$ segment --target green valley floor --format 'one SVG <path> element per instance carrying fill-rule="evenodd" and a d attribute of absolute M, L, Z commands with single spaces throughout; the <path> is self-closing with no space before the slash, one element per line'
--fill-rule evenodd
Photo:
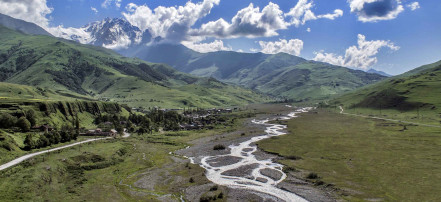
<path fill-rule="evenodd" d="M 441 128 L 420 126 L 346 115 L 324 110 L 317 110 L 303 114 L 298 118 L 287 121 L 289 134 L 259 142 L 259 147 L 265 151 L 277 154 L 284 157 L 280 162 L 288 166 L 297 177 L 306 179 L 325 189 L 335 190 L 344 199 L 351 201 L 418 201 L 437 201 L 441 200 L 439 193 L 441 177 Z"/>

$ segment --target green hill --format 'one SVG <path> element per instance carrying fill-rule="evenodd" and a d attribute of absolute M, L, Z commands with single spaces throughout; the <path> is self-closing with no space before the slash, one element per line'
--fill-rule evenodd
<path fill-rule="evenodd" d="M 342 105 L 349 111 L 376 114 L 391 115 L 406 119 L 424 119 L 424 121 L 439 124 L 439 113 L 441 113 L 441 61 L 431 64 L 422 66 L 405 73 L 365 87 L 350 93 L 344 95 L 330 102 L 333 105 Z"/>
<path fill-rule="evenodd" d="M 0 25 L 2 25 L 10 29 L 18 31 L 26 34 L 35 35 L 40 35 L 53 36 L 45 30 L 39 26 L 33 23 L 27 22 L 19 19 L 13 18 L 7 15 L 1 14 L 0 12 Z"/>
<path fill-rule="evenodd" d="M 252 53 L 241 53 L 230 51 L 223 51 L 207 53 L 199 53 L 191 50 L 182 45 L 162 44 L 157 45 L 131 48 L 120 52 L 126 56 L 137 57 L 147 61 L 157 62 L 169 64 L 177 70 L 199 76 L 211 76 L 222 81 L 229 83 L 236 84 L 249 88 L 254 89 L 269 95 L 296 100 L 296 101 L 315 100 L 325 99 L 335 95 L 350 91 L 368 84 L 374 83 L 387 77 L 377 74 L 373 74 L 319 62 L 309 61 L 299 57 L 283 53 L 274 54 Z M 167 55 L 172 57 L 163 57 Z"/>
<path fill-rule="evenodd" d="M 225 84 L 214 79 L 201 78 L 178 72 L 172 68 L 165 65 L 149 63 L 136 59 L 124 57 L 110 50 L 88 45 L 82 45 L 74 42 L 47 36 L 36 36 L 26 35 L 0 26 L 0 81 L 38 87 L 42 89 L 49 89 L 54 93 L 65 96 L 82 99 L 86 98 L 124 103 L 133 107 L 186 107 L 190 106 L 211 107 L 241 105 L 253 102 L 264 102 L 266 98 L 249 90 Z"/>

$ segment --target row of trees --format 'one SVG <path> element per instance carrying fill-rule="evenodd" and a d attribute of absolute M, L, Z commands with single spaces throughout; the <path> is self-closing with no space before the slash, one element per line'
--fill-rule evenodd
<path fill-rule="evenodd" d="M 68 142 L 72 140 L 76 140 L 77 139 L 79 134 L 78 131 L 69 125 L 65 124 L 66 125 L 63 125 L 60 131 L 53 131 L 46 133 L 38 135 L 28 134 L 25 139 L 24 142 L 25 147 L 24 149 L 29 151 L 29 150 L 41 148 L 60 143 Z M 36 141 L 35 138 L 37 135 L 38 139 Z"/>
<path fill-rule="evenodd" d="M 140 134 L 149 133 L 153 131 L 158 131 L 160 127 L 167 131 L 171 130 L 175 131 L 180 129 L 180 124 L 185 123 L 189 123 L 191 120 L 175 111 L 164 111 L 156 109 L 152 111 L 143 115 L 139 114 L 130 114 L 128 118 L 126 117 L 114 115 L 100 115 L 95 119 L 94 123 L 99 126 L 105 127 L 104 123 L 112 123 L 112 125 L 115 129 L 122 128 L 127 128 L 131 132 L 137 132 Z M 135 125 L 137 126 L 137 130 L 135 129 Z"/>
<path fill-rule="evenodd" d="M 23 131 L 24 132 L 28 132 L 32 126 L 35 126 L 36 122 L 36 116 L 34 111 L 32 110 L 27 110 L 29 111 L 25 111 L 23 115 L 19 117 L 13 116 L 8 113 L 1 113 L 0 116 L 0 127 L 4 129 L 10 129 L 16 127 Z"/>

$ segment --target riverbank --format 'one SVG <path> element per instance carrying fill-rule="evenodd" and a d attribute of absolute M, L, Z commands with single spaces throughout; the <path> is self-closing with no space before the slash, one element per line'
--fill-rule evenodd
<path fill-rule="evenodd" d="M 393 122 L 392 121 L 371 119 L 329 112 L 322 110 L 318 110 L 303 114 L 300 118 L 287 121 L 289 134 L 273 139 L 269 139 L 259 142 L 259 148 L 281 156 L 280 162 L 297 171 L 292 172 L 294 177 L 307 180 L 316 184 L 317 189 L 334 190 L 342 198 L 350 201 L 367 200 L 402 201 L 437 201 L 441 199 L 438 193 L 441 187 L 438 183 L 441 179 L 440 168 L 441 170 L 441 153 L 439 149 L 441 145 L 441 129 Z"/>
<path fill-rule="evenodd" d="M 261 114 L 256 118 L 245 120 L 243 129 L 229 134 L 224 134 L 220 136 L 227 139 L 219 141 L 219 137 L 214 137 L 203 139 L 198 139 L 195 145 L 189 148 L 177 151 L 175 154 L 192 157 L 193 162 L 202 166 L 207 170 L 206 174 L 210 180 L 226 186 L 230 190 L 227 198 L 239 201 L 249 200 L 251 199 L 261 201 L 304 201 L 305 199 L 309 201 L 335 201 L 332 195 L 321 189 L 317 189 L 313 184 L 301 179 L 293 177 L 288 170 L 284 170 L 287 174 L 280 170 L 282 166 L 271 162 L 280 159 L 280 157 L 256 149 L 254 143 L 265 138 L 267 133 L 272 139 L 284 134 L 283 125 L 275 124 L 267 124 L 266 121 L 254 121 L 254 119 L 259 120 L 264 120 L 287 119 L 296 115 L 292 112 L 291 117 L 286 117 L 287 113 L 296 110 L 285 106 L 284 109 L 275 114 Z M 239 133 L 243 133 L 251 130 L 258 131 L 256 134 L 244 137 L 234 137 Z M 213 150 L 214 145 L 225 145 L 226 149 L 221 151 Z"/>

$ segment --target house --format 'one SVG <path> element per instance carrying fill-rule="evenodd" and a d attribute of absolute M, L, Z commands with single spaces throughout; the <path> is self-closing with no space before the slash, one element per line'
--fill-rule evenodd
<path fill-rule="evenodd" d="M 37 130 L 39 130 L 43 132 L 47 133 L 54 130 L 54 127 L 51 126 L 47 124 L 43 124 L 45 125 L 37 126 L 32 127 L 32 129 Z"/>
<path fill-rule="evenodd" d="M 108 136 L 112 136 L 115 137 L 118 133 L 115 129 L 111 129 L 110 131 L 110 135 Z"/>
<path fill-rule="evenodd" d="M 181 124 L 180 126 L 181 130 L 191 130 L 202 129 L 203 127 L 203 125 L 200 125 L 196 123 L 192 123 L 194 124 Z"/>
<path fill-rule="evenodd" d="M 112 129 L 108 132 L 101 131 L 103 130 L 99 128 L 98 128 L 94 130 L 89 130 L 85 133 L 80 134 L 80 135 L 87 136 L 103 136 L 116 137 L 117 133 L 118 132 L 114 129 Z"/>

